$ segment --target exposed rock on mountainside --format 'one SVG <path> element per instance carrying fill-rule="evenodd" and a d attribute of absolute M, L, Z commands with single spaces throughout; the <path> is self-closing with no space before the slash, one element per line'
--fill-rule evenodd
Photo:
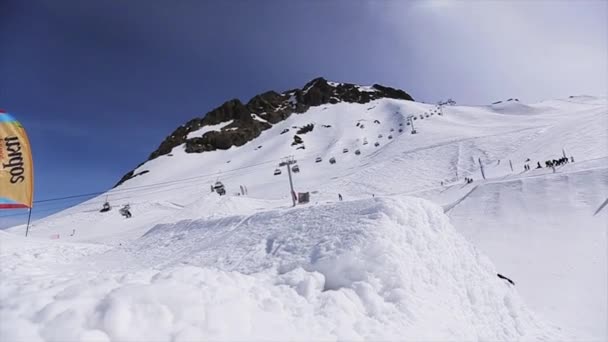
<path fill-rule="evenodd" d="M 254 96 L 246 105 L 237 99 L 230 100 L 199 118 L 195 118 L 182 125 L 165 138 L 158 148 L 150 154 L 148 161 L 163 155 L 169 154 L 174 147 L 184 144 L 186 153 L 199 153 L 207 151 L 228 149 L 233 146 L 241 146 L 259 136 L 261 132 L 284 120 L 294 113 L 305 113 L 310 107 L 328 104 L 335 104 L 340 102 L 357 103 L 365 103 L 382 98 L 393 98 L 413 101 L 412 97 L 404 91 L 376 84 L 370 87 L 362 87 L 354 84 L 329 82 L 323 78 L 316 78 L 308 83 L 301 89 L 290 90 L 279 94 L 273 90 Z M 195 132 L 207 126 L 217 125 L 227 123 L 220 128 L 211 131 L 207 130 L 199 135 Z M 133 170 L 123 176 L 116 186 L 135 176 Z"/>

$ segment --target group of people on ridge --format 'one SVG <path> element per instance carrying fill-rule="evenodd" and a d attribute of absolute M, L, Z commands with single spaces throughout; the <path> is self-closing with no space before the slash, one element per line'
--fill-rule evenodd
<path fill-rule="evenodd" d="M 572 155 L 570 158 L 564 156 L 558 159 L 546 160 L 545 163 L 545 167 L 550 168 L 548 167 L 555 168 L 556 166 L 560 166 L 566 164 L 570 162 L 574 162 L 574 159 Z M 525 164 L 524 167 L 524 171 L 529 171 L 531 168 L 529 164 L 527 164 L 530 160 L 531 159 L 527 159 Z M 536 169 L 538 169 L 543 168 L 539 160 L 537 163 Z"/>

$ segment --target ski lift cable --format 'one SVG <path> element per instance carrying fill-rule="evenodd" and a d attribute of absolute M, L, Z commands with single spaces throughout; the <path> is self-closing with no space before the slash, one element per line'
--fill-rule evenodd
<path fill-rule="evenodd" d="M 125 194 L 128 192 L 135 192 L 139 194 L 135 195 L 111 199 L 114 201 L 134 198 L 156 193 L 191 187 L 193 181 L 206 181 L 210 178 L 216 177 L 222 174 L 227 174 L 242 170 L 272 163 L 280 162 L 283 159 L 279 158 L 228 170 L 219 172 L 215 172 L 181 179 L 150 184 L 139 186 L 134 186 L 122 189 L 111 189 L 107 191 L 102 191 L 80 194 L 71 195 L 34 201 L 36 203 L 46 207 L 47 203 L 77 199 L 85 197 L 91 197 L 106 194 L 106 196 L 116 194 Z M 316 154 L 326 150 L 308 151 L 298 159 L 305 160 L 316 158 Z M 46 212 L 61 208 L 61 206 L 54 206 L 41 209 L 37 209 L 36 212 Z M 0 215 L 0 218 L 5 217 L 23 216 L 29 214 L 27 212 L 4 215 Z M 83 204 L 87 207 L 107 201 L 107 200 L 94 201 Z M 185 186 L 176 188 L 171 186 L 185 182 L 190 182 Z M 77 203 L 64 209 L 69 209 L 81 203 Z M 158 190 L 147 194 L 146 190 Z M 156 189 L 167 187 L 167 189 L 161 190 Z"/>
<path fill-rule="evenodd" d="M 135 192 L 140 195 L 146 195 L 148 190 L 156 190 L 165 187 L 168 188 L 163 191 L 167 191 L 191 187 L 194 182 L 208 181 L 208 179 L 217 175 L 217 173 L 206 175 L 201 175 L 184 179 L 151 184 L 143 186 L 131 187 L 124 189 L 119 189 L 114 191 L 102 192 L 97 192 L 53 198 L 37 201 L 34 202 L 44 206 L 52 203 L 51 202 L 63 201 L 85 197 L 90 197 L 102 194 L 110 195 L 115 194 L 125 194 L 129 192 Z M 225 171 L 225 173 L 233 172 L 237 170 L 244 169 L 270 163 L 271 162 L 277 162 L 273 160 L 248 166 Z M 131 198 L 134 196 L 124 196 L 126 197 L 112 198 L 113 201 Z M 0 217 L 5 217 L 23 215 L 23 213 L 19 214 L 0 215 Z M 188 182 L 188 186 L 176 187 L 174 186 L 184 182 Z M 99 201 L 91 202 L 84 204 L 86 205 L 105 202 L 105 200 L 101 200 Z M 161 191 L 154 191 L 157 192 L 163 192 Z"/>
<path fill-rule="evenodd" d="M 159 189 L 146 189 L 139 193 L 132 194 L 117 198 L 113 198 L 112 201 L 127 201 L 131 203 L 137 203 L 136 199 L 148 196 L 152 194 L 160 193 L 169 191 L 173 191 L 181 189 L 191 188 L 191 184 L 187 184 L 179 187 L 175 187 L 158 190 Z M 51 206 L 36 210 L 36 212 L 46 212 L 58 209 L 62 209 L 67 210 L 76 206 L 77 205 L 81 205 L 82 211 L 75 212 L 73 213 L 87 212 L 93 209 L 98 208 L 101 204 L 105 203 L 105 200 L 100 200 L 98 201 L 94 201 L 83 203 L 76 203 L 67 207 L 63 207 L 60 203 L 49 203 Z M 0 218 L 7 217 L 19 216 L 28 215 L 28 212 L 19 213 L 4 215 L 0 215 Z"/>
<path fill-rule="evenodd" d="M 50 198 L 34 201 L 34 203 L 40 203 L 70 199 L 81 197 L 85 197 L 98 195 L 103 194 L 111 195 L 117 193 L 123 192 L 127 192 L 133 190 L 144 188 L 154 187 L 162 185 L 183 182 L 206 177 L 215 177 L 218 175 L 218 171 L 213 173 L 200 175 L 192 177 L 175 180 L 156 183 L 149 184 L 140 186 L 135 186 L 122 189 L 112 189 L 105 191 L 93 192 L 89 193 L 65 196 L 64 197 Z M 274 160 L 270 160 L 255 164 L 245 166 L 221 172 L 220 174 L 224 174 L 229 173 L 240 170 L 254 167 L 266 164 L 278 162 L 279 158 Z"/>
<path fill-rule="evenodd" d="M 178 190 L 183 189 L 192 188 L 192 182 L 191 182 L 187 184 L 181 184 L 181 186 L 161 189 L 156 188 L 150 189 L 143 189 L 137 193 L 123 194 L 125 196 L 119 197 L 113 197 L 110 201 L 114 202 L 126 200 L 130 200 L 135 198 L 144 197 L 152 194 Z M 75 203 L 64 208 L 67 209 L 79 204 L 85 208 L 96 207 L 108 201 L 104 199 L 95 199 L 87 202 Z M 48 202 L 42 204 L 45 205 L 44 209 L 62 208 L 64 206 L 60 203 L 54 202 Z M 40 206 L 36 207 L 40 209 Z"/>
<path fill-rule="evenodd" d="M 138 189 L 147 188 L 154 188 L 159 186 L 183 182 L 198 179 L 211 177 L 215 177 L 218 175 L 226 174 L 241 170 L 255 167 L 275 162 L 282 160 L 279 158 L 245 166 L 224 171 L 205 174 L 181 179 L 155 183 L 139 186 L 135 186 L 121 189 L 93 192 L 89 193 L 72 195 L 61 197 L 44 199 L 34 201 L 34 203 L 42 203 L 84 197 L 88 197 L 103 194 L 110 195 L 123 192 L 126 192 Z M 321 152 L 319 151 L 315 151 L 307 152 L 301 159 L 309 159 L 308 155 Z"/>
<path fill-rule="evenodd" d="M 35 201 L 34 203 L 40 204 L 44 206 L 51 202 L 64 201 L 72 199 L 95 196 L 103 194 L 109 195 L 116 194 L 123 194 L 129 192 L 136 192 L 138 195 L 115 198 L 112 199 L 113 201 L 133 198 L 148 195 L 147 190 L 156 190 L 163 187 L 169 187 L 166 189 L 152 192 L 156 193 L 191 187 L 193 182 L 207 181 L 209 179 L 217 176 L 218 172 L 202 175 L 182 179 L 131 187 L 123 189 L 87 193 L 83 194 L 72 195 Z M 241 170 L 255 167 L 271 163 L 275 163 L 281 159 L 275 159 L 224 171 L 219 174 L 226 174 Z M 46 212 L 57 208 L 61 208 L 61 206 L 53 206 L 38 210 L 35 212 Z M 27 215 L 27 213 L 15 213 L 17 214 L 0 215 L 0 217 L 7 217 Z M 99 201 L 90 202 L 85 204 L 87 206 L 106 202 L 101 200 Z M 188 182 L 188 185 L 180 187 L 172 187 L 184 182 Z M 65 209 L 73 207 L 71 206 Z"/>

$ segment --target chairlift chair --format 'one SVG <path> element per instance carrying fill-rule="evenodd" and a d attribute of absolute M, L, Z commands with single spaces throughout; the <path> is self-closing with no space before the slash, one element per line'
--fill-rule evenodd
<path fill-rule="evenodd" d="M 274 175 L 277 176 L 275 175 L 280 175 L 281 174 L 281 170 L 277 168 L 276 170 L 275 168 Z"/>
<path fill-rule="evenodd" d="M 333 157 L 329 159 L 329 163 L 331 164 L 335 164 L 336 163 L 336 159 Z"/>
<path fill-rule="evenodd" d="M 360 155 L 361 154 L 360 150 L 357 149 L 355 152 L 355 155 Z"/>
<path fill-rule="evenodd" d="M 322 162 L 322 158 L 321 157 L 317 157 L 315 160 L 316 163 Z"/>
<path fill-rule="evenodd" d="M 292 168 L 292 171 L 295 173 L 299 173 L 300 171 L 299 167 L 298 165 L 294 165 Z"/>
<path fill-rule="evenodd" d="M 225 194 L 226 192 L 225 188 L 222 182 L 218 181 L 216 181 L 216 183 L 214 185 L 215 192 L 217 193 L 221 196 Z"/>
<path fill-rule="evenodd" d="M 107 212 L 111 210 L 111 206 L 110 206 L 109 202 L 106 201 L 103 205 L 102 209 L 99 211 L 103 213 L 103 212 Z"/>

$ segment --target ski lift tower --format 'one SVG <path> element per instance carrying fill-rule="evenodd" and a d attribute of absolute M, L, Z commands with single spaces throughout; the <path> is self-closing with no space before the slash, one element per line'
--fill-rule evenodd
<path fill-rule="evenodd" d="M 286 166 L 289 178 L 290 187 L 291 191 L 290 195 L 292 199 L 293 205 L 295 208 L 296 204 L 295 191 L 294 191 L 291 172 L 291 165 L 296 164 L 297 162 L 292 155 L 288 157 L 284 158 L 282 162 L 279 165 L 279 167 Z"/>
<path fill-rule="evenodd" d="M 416 134 L 417 132 L 415 128 L 414 127 L 414 119 L 413 121 L 414 115 L 409 115 L 407 119 L 409 120 L 411 128 L 411 134 Z"/>

